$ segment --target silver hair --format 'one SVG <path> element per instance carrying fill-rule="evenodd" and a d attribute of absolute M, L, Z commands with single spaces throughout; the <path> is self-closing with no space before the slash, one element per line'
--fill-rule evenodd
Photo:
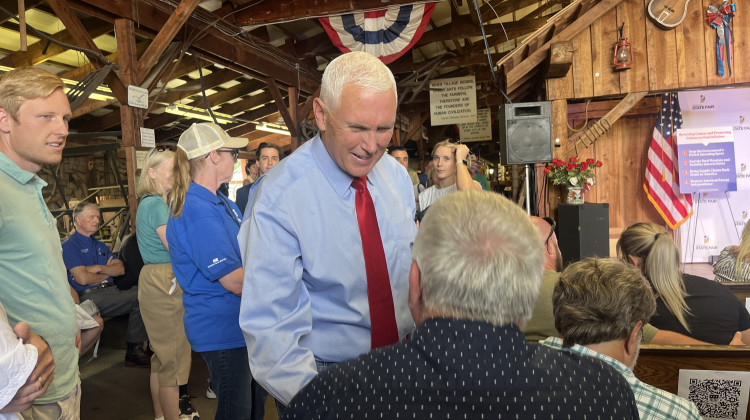
<path fill-rule="evenodd" d="M 342 55 L 331 61 L 326 68 L 322 77 L 320 96 L 328 111 L 338 111 L 341 95 L 345 85 L 350 84 L 376 92 L 387 92 L 392 91 L 397 98 L 396 83 L 394 77 L 390 70 L 377 58 L 368 53 L 362 52 L 351 52 Z"/>
<path fill-rule="evenodd" d="M 93 207 L 99 209 L 98 205 L 95 203 L 84 201 L 79 201 L 74 207 L 72 211 L 72 221 L 75 227 L 78 228 L 77 219 L 84 210 L 89 207 Z"/>
<path fill-rule="evenodd" d="M 422 222 L 413 246 L 412 257 L 421 271 L 422 299 L 426 310 L 444 314 L 455 317 L 489 322 L 495 325 L 524 324 L 531 316 L 538 295 L 543 268 L 542 244 L 537 240 L 537 233 L 528 216 L 514 203 L 500 195 L 484 191 L 456 191 L 433 204 Z"/>

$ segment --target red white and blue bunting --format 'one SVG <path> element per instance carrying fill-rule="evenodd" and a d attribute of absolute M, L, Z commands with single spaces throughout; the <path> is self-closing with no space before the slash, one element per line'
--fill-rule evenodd
<path fill-rule="evenodd" d="M 422 35 L 434 9 L 435 3 L 420 4 L 390 7 L 386 9 L 359 13 L 354 13 L 322 18 L 319 19 L 334 45 L 344 53 L 355 51 L 364 51 L 380 58 L 383 63 L 388 64 L 396 60 L 412 47 Z"/>

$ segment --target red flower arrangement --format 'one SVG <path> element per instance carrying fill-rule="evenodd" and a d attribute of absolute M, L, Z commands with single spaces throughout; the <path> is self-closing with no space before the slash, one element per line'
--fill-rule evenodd
<path fill-rule="evenodd" d="M 572 157 L 566 162 L 556 158 L 544 168 L 544 172 L 553 183 L 555 185 L 565 185 L 569 187 L 582 187 L 586 193 L 594 184 L 596 175 L 593 168 L 602 167 L 602 162 L 590 158 L 585 160 L 580 160 L 576 157 Z"/>

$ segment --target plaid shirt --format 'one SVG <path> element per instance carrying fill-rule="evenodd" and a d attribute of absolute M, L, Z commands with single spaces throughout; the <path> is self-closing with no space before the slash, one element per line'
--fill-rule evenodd
<path fill-rule="evenodd" d="M 576 344 L 571 347 L 564 347 L 562 339 L 554 337 L 549 337 L 541 343 L 556 349 L 599 359 L 609 364 L 616 370 L 622 374 L 632 389 L 639 412 L 641 420 L 652 419 L 701 420 L 700 414 L 694 403 L 685 399 L 640 381 L 627 366 L 613 358 L 597 352 L 586 347 Z"/>

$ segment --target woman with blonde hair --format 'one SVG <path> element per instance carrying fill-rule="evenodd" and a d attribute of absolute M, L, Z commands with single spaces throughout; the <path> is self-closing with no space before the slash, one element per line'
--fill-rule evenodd
<path fill-rule="evenodd" d="M 716 281 L 727 282 L 750 282 L 750 224 L 746 224 L 742 231 L 741 240 L 739 245 L 726 247 L 720 254 L 717 261 L 713 267 Z"/>
<path fill-rule="evenodd" d="M 742 332 L 742 340 L 746 345 L 750 343 L 750 314 L 729 289 L 717 282 L 680 272 L 680 253 L 674 242 L 662 226 L 649 222 L 641 222 L 630 226 L 622 234 L 617 243 L 617 253 L 620 258 L 640 268 L 653 287 L 657 298 L 657 311 L 649 323 L 660 329 L 677 332 L 705 342 L 725 345 L 730 343 L 737 331 Z"/>
<path fill-rule="evenodd" d="M 170 261 L 166 236 L 166 226 L 168 219 L 167 197 L 172 189 L 172 175 L 175 153 L 169 150 L 154 150 L 149 153 L 136 186 L 136 193 L 140 200 L 136 220 L 136 239 L 144 264 L 139 277 L 139 299 L 142 315 L 150 341 L 150 345 L 154 353 L 152 357 L 150 383 L 152 399 L 156 419 L 176 420 L 183 414 L 192 418 L 198 414 L 191 405 L 186 389 L 191 367 L 191 349 L 184 331 L 183 318 L 182 291 L 176 283 Z"/>
<path fill-rule="evenodd" d="M 419 195 L 419 208 L 423 211 L 440 198 L 456 190 L 482 190 L 482 185 L 473 180 L 468 168 L 467 158 L 470 151 L 466 145 L 453 143 L 449 140 L 445 140 L 437 143 L 433 150 L 433 168 L 437 181 Z"/>

